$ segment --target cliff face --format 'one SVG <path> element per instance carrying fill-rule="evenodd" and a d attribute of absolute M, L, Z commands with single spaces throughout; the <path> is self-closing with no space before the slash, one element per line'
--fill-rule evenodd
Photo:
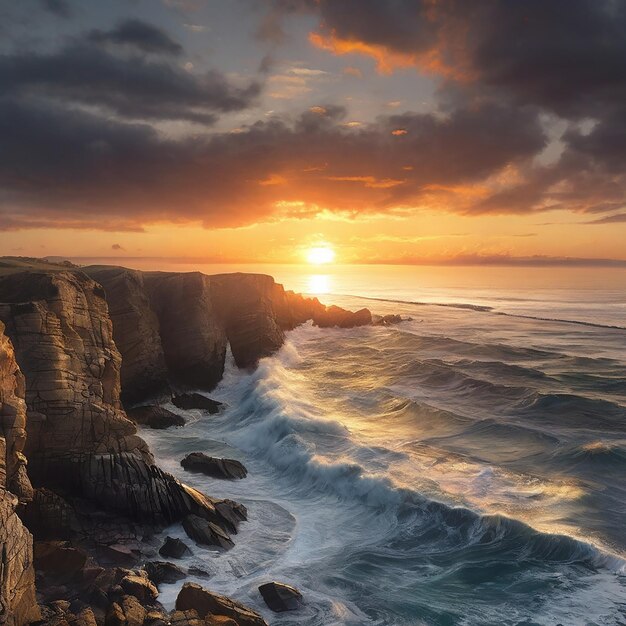
<path fill-rule="evenodd" d="M 4 333 L 4 325 L 0 322 L 0 547 L 0 624 L 18 626 L 39 619 L 40 615 L 35 596 L 35 574 L 33 566 L 33 538 L 22 524 L 15 511 L 18 502 L 32 498 L 32 489 L 25 470 L 25 459 L 22 453 L 25 441 L 26 409 L 24 399 L 24 379 L 17 365 L 11 343 Z"/>
<path fill-rule="evenodd" d="M 25 391 L 28 435 L 25 448 L 30 476 L 36 486 L 50 488 L 66 497 L 81 497 L 101 507 L 132 518 L 157 524 L 168 523 L 190 513 L 213 515 L 212 504 L 208 499 L 200 504 L 188 494 L 190 490 L 169 475 L 155 467 L 146 443 L 136 434 L 136 426 L 127 418 L 120 401 L 120 375 L 121 357 L 113 340 L 113 329 L 102 287 L 80 272 L 58 272 L 54 273 L 23 273 L 0 277 L 0 317 L 13 344 L 16 358 L 26 379 Z"/>
<path fill-rule="evenodd" d="M 315 299 L 306 298 L 285 290 L 271 276 L 256 274 L 229 274 L 209 276 L 197 273 L 140 272 L 119 267 L 87 267 L 83 271 L 103 285 L 110 308 L 115 340 L 122 355 L 122 370 L 123 398 L 132 402 L 165 388 L 164 377 L 175 385 L 211 389 L 221 380 L 225 364 L 226 348 L 229 343 L 237 366 L 244 368 L 253 367 L 261 358 L 276 352 L 284 342 L 284 330 L 292 329 L 298 325 L 321 314 L 326 308 Z"/>
<path fill-rule="evenodd" d="M 146 444 L 136 434 L 136 428 L 121 409 L 120 396 L 120 373 L 121 357 L 113 341 L 112 326 L 102 288 L 92 280 L 79 274 L 65 272 L 16 274 L 0 278 L 0 319 L 6 324 L 6 332 L 12 340 L 19 364 L 26 378 L 26 401 L 28 409 L 28 435 L 26 451 L 30 466 L 30 476 L 39 484 L 45 484 L 54 472 L 57 459 L 75 454 L 85 454 L 133 451 L 151 460 Z"/>
<path fill-rule="evenodd" d="M 106 293 L 110 316 L 113 321 L 113 336 L 116 346 L 121 349 L 123 358 L 121 368 L 122 400 L 129 403 L 162 391 L 168 385 L 168 375 L 157 316 L 152 307 L 149 295 L 145 287 L 143 272 L 116 267 L 88 267 L 88 275 L 100 284 L 106 286 Z"/>

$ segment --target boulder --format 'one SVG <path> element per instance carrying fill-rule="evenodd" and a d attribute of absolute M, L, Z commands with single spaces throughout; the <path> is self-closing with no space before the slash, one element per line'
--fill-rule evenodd
<path fill-rule="evenodd" d="M 373 325 L 378 325 L 387 326 L 397 324 L 403 321 L 402 317 L 397 314 L 389 314 L 382 316 L 376 316 L 373 320 Z"/>
<path fill-rule="evenodd" d="M 137 598 L 132 595 L 124 595 L 121 600 L 121 605 L 125 618 L 125 626 L 143 626 L 147 612 L 141 602 Z"/>
<path fill-rule="evenodd" d="M 228 499 L 227 499 L 216 502 L 215 507 L 217 515 L 217 524 L 224 528 L 229 532 L 237 533 L 240 522 L 247 520 L 247 510 L 245 506 L 241 504 Z"/>
<path fill-rule="evenodd" d="M 186 556 L 191 556 L 192 553 L 188 546 L 181 540 L 167 536 L 163 544 L 159 550 L 159 554 L 164 557 L 180 559 Z"/>
<path fill-rule="evenodd" d="M 222 615 L 207 615 L 205 619 L 205 626 L 238 626 L 237 621 L 230 617 Z"/>
<path fill-rule="evenodd" d="M 157 585 L 164 583 L 173 583 L 186 577 L 185 572 L 175 564 L 164 561 L 153 561 L 145 564 L 145 569 L 151 581 Z"/>
<path fill-rule="evenodd" d="M 183 519 L 182 525 L 187 535 L 197 543 L 201 545 L 217 546 L 226 549 L 232 548 L 234 544 L 229 535 L 217 525 L 198 516 L 192 514 Z"/>
<path fill-rule="evenodd" d="M 241 462 L 233 459 L 212 457 L 200 452 L 194 452 L 187 455 L 181 462 L 181 465 L 185 470 L 199 472 L 216 478 L 237 479 L 244 479 L 247 475 L 247 470 Z"/>
<path fill-rule="evenodd" d="M 142 572 L 138 574 L 130 574 L 126 576 L 120 581 L 120 585 L 125 593 L 136 598 L 143 604 L 153 604 L 158 596 L 159 592 L 155 586 L 148 577 L 147 572 Z"/>
<path fill-rule="evenodd" d="M 185 425 L 186 421 L 183 417 L 176 414 L 158 405 L 148 405 L 132 408 L 127 411 L 128 417 L 137 424 L 145 425 L 153 429 L 164 429 L 173 426 L 181 427 Z"/>
<path fill-rule="evenodd" d="M 270 609 L 275 612 L 280 612 L 296 610 L 303 606 L 303 601 L 301 593 L 295 588 L 278 582 L 271 582 L 262 585 L 258 588 L 265 602 Z"/>
<path fill-rule="evenodd" d="M 177 407 L 185 410 L 194 409 L 200 409 L 208 411 L 211 414 L 217 414 L 222 406 L 222 403 L 218 402 L 199 393 L 185 393 L 172 397 L 172 403 Z"/>
<path fill-rule="evenodd" d="M 57 581 L 61 578 L 65 580 L 75 577 L 85 567 L 87 560 L 87 555 L 84 551 L 72 546 L 67 541 L 43 541 L 34 543 L 34 563 L 36 570 L 42 571 L 47 574 L 54 576 Z"/>
<path fill-rule="evenodd" d="M 206 618 L 207 615 L 224 616 L 235 620 L 238 626 L 267 626 L 267 624 L 259 614 L 227 597 L 215 594 L 194 583 L 185 583 L 182 588 L 176 600 L 176 610 L 185 611 L 191 609 L 195 610 L 201 618 Z"/>

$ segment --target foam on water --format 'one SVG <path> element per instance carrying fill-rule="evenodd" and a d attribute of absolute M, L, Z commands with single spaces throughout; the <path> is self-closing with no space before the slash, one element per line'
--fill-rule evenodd
<path fill-rule="evenodd" d="M 322 330 L 308 326 L 295 330 L 282 350 L 251 373 L 239 372 L 230 361 L 223 381 L 211 396 L 228 404 L 218 417 L 187 411 L 189 422 L 184 429 L 144 431 L 161 464 L 188 483 L 212 495 L 242 501 L 251 511 L 231 551 L 222 554 L 196 547 L 188 564 L 210 571 L 211 578 L 197 581 L 255 607 L 277 624 L 568 624 L 616 624 L 625 620 L 626 491 L 623 480 L 626 425 L 623 390 L 618 384 L 596 390 L 594 379 L 625 376 L 626 364 L 619 357 L 626 345 L 626 332 L 603 329 L 510 318 L 464 308 L 418 307 L 406 303 L 400 311 L 415 318 L 394 328 Z M 241 481 L 220 481 L 182 471 L 178 460 L 194 450 L 238 458 L 248 466 L 249 478 Z M 302 615 L 268 615 L 255 587 L 272 578 L 299 586 L 308 602 Z M 172 603 L 180 584 L 165 587 L 163 601 Z M 175 526 L 166 532 L 184 538 L 181 528 Z M 342 303 L 358 307 L 362 302 L 349 300 Z"/>

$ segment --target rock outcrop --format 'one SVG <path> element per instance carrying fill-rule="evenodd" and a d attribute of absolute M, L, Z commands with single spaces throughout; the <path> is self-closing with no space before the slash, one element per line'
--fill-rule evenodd
<path fill-rule="evenodd" d="M 303 606 L 303 601 L 302 594 L 296 588 L 282 583 L 275 582 L 271 582 L 262 585 L 258 588 L 265 602 L 270 609 L 275 612 L 282 612 L 296 610 Z"/>
<path fill-rule="evenodd" d="M 195 610 L 201 619 L 208 615 L 225 616 L 235 620 L 239 626 L 267 626 L 267 624 L 259 614 L 248 608 L 226 597 L 213 593 L 194 583 L 185 583 L 182 588 L 176 600 L 176 610 L 181 611 Z"/>
<path fill-rule="evenodd" d="M 247 471 L 245 467 L 241 462 L 234 459 L 212 457 L 200 452 L 194 452 L 189 454 L 181 460 L 181 466 L 188 471 L 200 472 L 212 477 L 230 479 L 244 479 L 247 475 Z"/>
<path fill-rule="evenodd" d="M 173 426 L 179 427 L 184 426 L 186 422 L 183 417 L 160 406 L 154 405 L 146 405 L 127 410 L 128 417 L 137 424 L 144 425 L 154 429 L 164 429 Z"/>
<path fill-rule="evenodd" d="M 35 595 L 35 573 L 33 565 L 33 539 L 15 512 L 19 502 L 32 498 L 32 491 L 25 469 L 25 462 L 22 452 L 25 442 L 25 429 L 26 409 L 24 399 L 24 379 L 16 363 L 11 343 L 4 333 L 4 326 L 0 322 L 0 624 L 19 626 L 41 618 Z"/>

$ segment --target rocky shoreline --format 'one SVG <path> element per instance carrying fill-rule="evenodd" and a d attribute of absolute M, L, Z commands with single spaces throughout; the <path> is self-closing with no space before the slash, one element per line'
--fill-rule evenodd
<path fill-rule="evenodd" d="M 192 541 L 227 550 L 248 513 L 241 504 L 200 493 L 159 468 L 131 418 L 156 429 L 184 424 L 159 404 L 170 399 L 184 403 L 203 402 L 202 411 L 220 410 L 196 390 L 210 391 L 222 378 L 228 345 L 239 368 L 253 368 L 260 359 L 277 351 L 284 342 L 285 332 L 309 320 L 321 327 L 367 325 L 375 321 L 367 308 L 353 313 L 285 290 L 269 276 L 253 274 L 204 275 L 200 273 L 143 272 L 110 266 L 79 267 L 30 259 L 1 258 L 0 263 L 0 533 L 0 623 L 15 626 L 36 623 L 59 626 L 224 625 L 255 626 L 267 623 L 256 612 L 193 584 L 184 584 L 174 613 L 168 614 L 158 602 L 158 583 L 187 574 L 158 554 L 174 557 L 173 547 L 157 546 L 154 534 L 179 521 Z M 247 471 L 234 460 L 193 457 L 185 461 L 193 471 L 211 472 L 226 479 L 243 478 Z M 271 609 L 298 607 L 297 589 L 275 584 L 261 592 Z"/>

